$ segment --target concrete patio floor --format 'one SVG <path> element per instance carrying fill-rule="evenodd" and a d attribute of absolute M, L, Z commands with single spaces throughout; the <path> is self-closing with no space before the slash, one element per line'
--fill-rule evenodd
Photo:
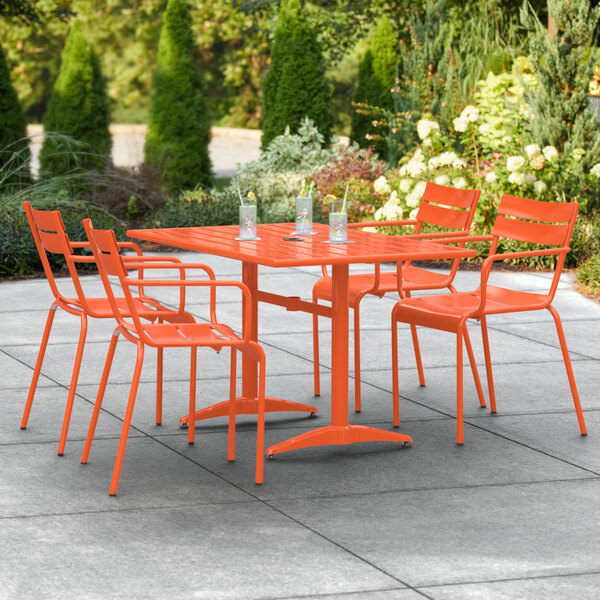
<path fill-rule="evenodd" d="M 79 320 L 58 311 L 28 428 L 21 432 L 19 425 L 51 296 L 45 279 L 0 283 L 0 386 L 4 416 L 0 422 L 0 544 L 0 599 L 235 599 L 408 600 L 515 599 L 597 599 L 600 595 L 600 519 L 600 305 L 574 292 L 569 273 L 562 278 L 555 304 L 561 315 L 590 435 L 580 436 L 553 322 L 548 312 L 499 316 L 489 321 L 498 406 L 496 416 L 478 406 L 468 367 L 465 371 L 465 446 L 455 445 L 455 343 L 452 335 L 428 330 L 420 334 L 428 386 L 419 388 L 408 328 L 401 327 L 401 430 L 415 439 L 408 449 L 387 442 L 323 447 L 290 452 L 265 463 L 265 484 L 253 484 L 254 419 L 239 417 L 236 463 L 226 460 L 226 420 L 217 419 L 197 425 L 196 445 L 190 447 L 177 419 L 187 412 L 188 351 L 165 353 L 164 426 L 154 425 L 154 352 L 148 351 L 117 497 L 107 495 L 134 362 L 134 345 L 121 340 L 88 465 L 79 462 L 113 323 L 91 321 L 65 456 L 58 458 L 56 451 L 79 329 Z M 322 395 L 312 396 L 311 316 L 261 304 L 258 335 L 267 355 L 267 394 L 317 405 L 321 414 L 314 420 L 302 414 L 268 414 L 267 446 L 330 421 L 329 324 L 322 319 Z M 395 300 L 370 298 L 362 302 L 363 413 L 350 412 L 350 421 L 392 430 L 389 314 Z M 229 353 L 200 352 L 197 405 L 208 405 L 227 396 Z M 260 288 L 309 298 L 319 268 L 261 270 Z M 493 280 L 527 291 L 547 290 L 551 274 L 497 272 Z M 217 257 L 180 254 L 185 260 L 209 262 L 221 278 L 240 278 L 240 263 Z M 220 320 L 240 325 L 241 302 L 235 294 L 224 293 L 217 308 Z M 460 271 L 455 282 L 458 290 L 475 288 L 478 272 Z M 187 305 L 201 319 L 208 314 L 207 298 L 190 296 Z M 474 322 L 471 335 L 485 386 L 480 331 Z M 94 275 L 84 278 L 90 290 L 101 291 L 101 281 Z M 162 299 L 172 304 L 176 296 L 163 291 Z"/>

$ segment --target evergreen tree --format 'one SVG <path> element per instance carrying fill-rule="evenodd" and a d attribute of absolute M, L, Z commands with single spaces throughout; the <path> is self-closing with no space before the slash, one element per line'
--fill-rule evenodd
<path fill-rule="evenodd" d="M 4 52 L 0 46 L 0 179 L 0 185 L 27 183 L 30 179 L 29 162 L 30 155 L 26 129 L 26 121 L 16 93 L 12 85 L 9 71 Z"/>
<path fill-rule="evenodd" d="M 372 37 L 368 48 L 360 62 L 357 85 L 353 98 L 354 103 L 363 103 L 386 110 L 393 110 L 392 90 L 394 86 L 397 66 L 399 61 L 398 48 L 398 41 L 393 28 L 388 18 L 384 16 L 379 20 Z M 386 139 L 379 137 L 380 131 L 371 123 L 374 119 L 370 111 L 357 106 L 352 118 L 352 126 L 351 139 L 363 147 L 374 145 L 377 152 L 384 158 L 389 158 L 391 150 Z M 368 137 L 375 135 L 377 139 L 374 144 Z"/>
<path fill-rule="evenodd" d="M 600 7 L 591 8 L 589 0 L 548 0 L 549 13 L 554 25 L 554 33 L 551 37 L 525 3 L 521 10 L 521 21 L 530 31 L 529 41 L 533 70 L 539 81 L 539 92 L 530 94 L 528 99 L 534 110 L 534 117 L 531 128 L 532 140 L 541 145 L 552 145 L 567 156 L 579 147 L 585 150 L 584 160 L 587 168 L 600 160 L 600 146 L 599 123 L 597 117 L 590 112 L 588 106 L 588 96 L 589 84 L 599 60 L 599 52 L 594 43 L 595 32 L 600 16 Z"/>
<path fill-rule="evenodd" d="M 210 122 L 205 103 L 203 78 L 193 60 L 194 44 L 191 15 L 185 0 L 169 0 L 165 13 L 160 36 L 156 70 L 154 74 L 152 100 L 149 117 L 149 126 L 145 149 L 146 163 L 160 168 L 163 185 L 168 191 L 177 192 L 183 189 L 192 189 L 198 186 L 207 187 L 212 183 L 212 169 L 208 149 L 210 137 Z"/>
<path fill-rule="evenodd" d="M 315 32 L 304 16 L 299 0 L 288 0 L 282 3 L 272 48 L 270 68 L 263 80 L 263 126 L 262 149 L 266 148 L 271 140 L 284 132 L 288 126 L 292 133 L 296 132 L 302 120 L 306 117 L 310 118 L 324 138 L 326 143 L 330 142 L 333 119 L 328 107 L 330 87 L 325 77 L 325 68 L 320 46 Z"/>
<path fill-rule="evenodd" d="M 112 142 L 109 130 L 110 120 L 110 111 L 105 79 L 102 74 L 98 57 L 93 47 L 87 43 L 83 26 L 75 20 L 66 40 L 61 59 L 61 67 L 43 121 L 45 132 L 62 134 L 79 142 L 76 146 L 72 146 L 69 141 L 52 135 L 46 136 L 40 154 L 40 173 L 44 176 L 61 175 L 76 170 L 102 169 L 110 157 Z"/>

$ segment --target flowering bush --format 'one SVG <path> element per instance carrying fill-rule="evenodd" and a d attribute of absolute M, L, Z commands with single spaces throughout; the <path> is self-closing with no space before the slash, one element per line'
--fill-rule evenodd
<path fill-rule="evenodd" d="M 377 160 L 372 147 L 364 150 L 354 146 L 346 148 L 339 148 L 330 162 L 315 173 L 312 178 L 317 192 L 317 200 L 322 200 L 329 194 L 342 199 L 348 186 L 348 221 L 371 220 L 375 212 L 383 203 L 392 190 L 385 180 L 384 173 L 385 163 Z M 327 208 L 322 206 L 315 213 L 326 213 Z"/>

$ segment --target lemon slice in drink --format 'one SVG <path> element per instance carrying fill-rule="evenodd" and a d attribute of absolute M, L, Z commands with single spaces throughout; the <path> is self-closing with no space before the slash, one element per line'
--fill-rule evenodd
<path fill-rule="evenodd" d="M 249 199 L 254 199 L 256 198 L 253 192 L 248 192 L 247 197 Z"/>
<path fill-rule="evenodd" d="M 334 195 L 330 194 L 329 194 L 325 196 L 324 201 L 324 202 L 328 202 L 331 201 L 336 200 L 336 197 Z"/>

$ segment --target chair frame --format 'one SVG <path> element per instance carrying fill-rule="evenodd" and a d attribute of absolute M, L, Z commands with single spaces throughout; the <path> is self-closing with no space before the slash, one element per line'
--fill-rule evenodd
<path fill-rule="evenodd" d="M 73 242 L 69 240 L 60 212 L 34 209 L 29 201 L 22 203 L 36 245 L 43 269 L 54 297 L 48 313 L 21 423 L 22 431 L 27 428 L 34 398 L 56 312 L 59 308 L 69 314 L 80 317 L 80 332 L 58 447 L 58 455 L 63 456 L 81 367 L 87 332 L 88 317 L 103 319 L 113 316 L 107 300 L 102 298 L 91 298 L 86 295 L 77 270 L 77 263 L 94 263 L 94 256 L 74 254 L 74 250 L 91 248 L 88 242 Z M 185 301 L 185 290 L 180 296 L 178 310 L 168 309 L 152 298 L 146 296 L 142 284 L 138 288 L 138 300 L 147 307 L 145 318 L 178 322 L 193 321 L 193 317 L 184 311 Z M 75 290 L 76 297 L 68 297 L 62 294 L 52 271 L 48 258 L 48 253 L 59 254 L 64 256 L 70 278 Z M 143 263 L 147 261 L 168 263 L 174 266 L 181 264 L 179 259 L 171 257 L 145 257 L 138 245 L 131 242 L 118 242 L 119 248 L 133 250 L 136 255 L 123 257 L 126 262 L 136 261 L 139 279 L 143 279 Z M 158 352 L 157 363 L 156 422 L 159 426 L 162 422 L 162 352 Z M 124 309 L 122 300 L 120 308 Z"/>
<path fill-rule="evenodd" d="M 475 213 L 481 190 L 465 190 L 443 186 L 429 181 L 426 187 L 415 219 L 349 223 L 350 228 L 414 226 L 414 233 L 403 237 L 434 241 L 461 238 L 468 235 Z M 397 289 L 396 272 L 381 272 L 381 266 L 378 262 L 374 267 L 372 287 L 367 286 L 350 299 L 350 308 L 354 308 L 354 342 L 355 412 L 361 412 L 362 408 L 360 353 L 360 303 L 365 296 L 372 295 L 383 297 L 386 293 Z M 447 288 L 453 293 L 457 292 L 452 284 L 460 263 L 460 259 L 453 259 L 449 275 L 441 281 L 427 283 L 412 282 L 406 279 L 403 283 L 403 293 L 408 296 L 415 291 Z M 317 397 L 320 394 L 319 335 L 318 314 L 313 313 L 313 359 L 314 393 Z M 420 386 L 426 386 L 416 327 L 411 325 L 411 333 Z M 475 365 L 475 358 L 468 340 L 467 349 L 473 368 L 473 374 L 478 387 L 480 405 L 485 408 L 485 400 Z M 422 233 L 424 225 L 433 225 L 457 230 L 440 232 Z M 312 302 L 318 303 L 319 299 L 328 299 L 318 294 L 318 282 L 313 288 Z M 409 269 L 423 273 L 428 273 L 426 269 L 411 267 L 409 261 L 404 264 L 404 274 Z M 323 278 L 330 278 L 325 264 L 322 268 Z M 365 277 L 364 275 L 350 275 L 350 281 Z M 382 283 L 387 284 L 382 290 Z M 464 241 L 459 244 L 464 247 Z"/>
<path fill-rule="evenodd" d="M 399 427 L 398 339 L 397 322 L 404 322 L 455 333 L 457 341 L 457 444 L 464 444 L 462 340 L 468 341 L 467 319 L 480 320 L 491 412 L 497 411 L 487 324 L 487 315 L 548 309 L 555 323 L 581 435 L 588 435 L 562 325 L 558 312 L 552 305 L 567 254 L 579 207 L 577 203 L 555 203 L 521 198 L 504 194 L 501 201 L 491 235 L 478 237 L 491 241 L 490 251 L 482 266 L 479 287 L 471 293 L 458 294 L 455 298 L 457 302 L 463 297 L 467 303 L 463 314 L 456 309 L 452 315 L 434 310 L 427 310 L 427 304 L 451 296 L 447 294 L 426 298 L 412 299 L 403 293 L 401 273 L 402 265 L 398 265 L 399 294 L 401 298 L 392 311 L 393 424 Z M 547 294 L 536 294 L 487 285 L 494 263 L 518 258 L 548 256 L 557 256 L 553 279 Z M 501 238 L 554 247 L 498 254 L 497 247 Z M 461 238 L 454 238 L 446 242 L 460 242 Z M 477 238 L 462 238 L 474 242 Z M 502 297 L 507 300 L 502 307 Z"/>
<path fill-rule="evenodd" d="M 265 355 L 261 346 L 251 339 L 252 305 L 250 292 L 246 285 L 238 281 L 216 280 L 211 268 L 201 263 L 180 263 L 180 269 L 202 269 L 210 279 L 204 280 L 135 279 L 128 276 L 127 268 L 138 267 L 137 263 L 127 264 L 122 260 L 113 230 L 95 230 L 88 218 L 83 222 L 117 325 L 111 340 L 81 460 L 83 464 L 87 463 L 119 335 L 136 345 L 137 351 L 133 377 L 109 492 L 111 496 L 116 495 L 143 362 L 145 347 L 189 347 L 191 351 L 188 438 L 189 445 L 195 443 L 196 381 L 197 351 L 198 347 L 210 347 L 218 351 L 223 347 L 231 347 L 229 420 L 228 435 L 228 461 L 235 461 L 236 352 L 247 354 L 259 363 L 258 414 L 255 482 L 262 485 L 263 476 L 265 394 Z M 130 289 L 143 285 L 147 287 L 209 287 L 211 292 L 210 323 L 181 324 L 181 333 L 178 326 L 167 323 L 149 324 L 142 323 Z M 242 337 L 237 336 L 231 328 L 217 321 L 215 293 L 218 287 L 236 287 L 241 291 L 246 308 L 244 316 Z M 117 278 L 129 307 L 129 314 L 124 317 L 115 300 L 109 276 Z M 146 264 L 144 268 L 161 269 L 171 267 L 162 263 Z M 182 330 L 187 326 L 205 331 L 204 335 L 194 337 L 194 332 L 189 329 Z"/>

